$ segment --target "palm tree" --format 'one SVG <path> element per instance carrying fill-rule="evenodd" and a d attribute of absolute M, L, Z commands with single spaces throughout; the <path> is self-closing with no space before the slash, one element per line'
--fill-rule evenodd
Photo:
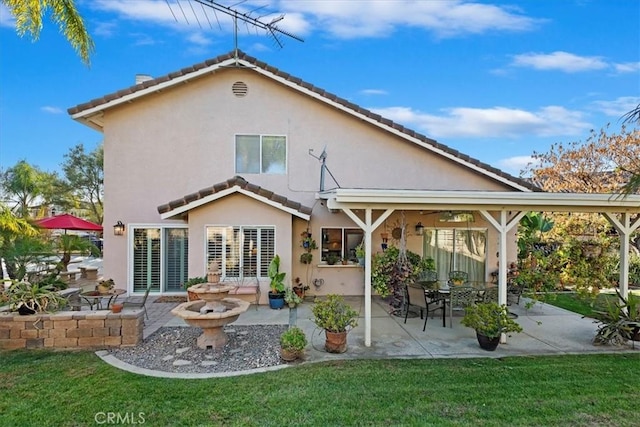
<path fill-rule="evenodd" d="M 51 8 L 52 20 L 58 24 L 62 33 L 79 55 L 84 63 L 88 65 L 90 61 L 90 55 L 94 49 L 94 44 L 76 7 L 73 0 L 0 0 L 9 10 L 16 19 L 16 30 L 19 36 L 23 37 L 26 33 L 30 33 L 33 40 L 38 40 L 43 24 L 44 14 Z"/>
<path fill-rule="evenodd" d="M 630 176 L 629 181 L 622 188 L 622 194 L 625 196 L 636 193 L 640 192 L 640 165 L 637 170 L 629 170 Z M 630 123 L 635 122 L 640 124 L 640 103 L 638 106 L 623 116 L 624 120 L 623 124 L 624 123 Z"/>

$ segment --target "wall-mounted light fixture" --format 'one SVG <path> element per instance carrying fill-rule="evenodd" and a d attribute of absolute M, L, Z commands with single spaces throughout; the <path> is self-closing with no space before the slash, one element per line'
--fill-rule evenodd
<path fill-rule="evenodd" d="M 415 227 L 416 236 L 417 235 L 419 236 L 423 235 L 424 230 L 424 226 L 420 223 L 422 222 L 418 222 Z"/>
<path fill-rule="evenodd" d="M 125 226 L 121 221 L 117 221 L 117 222 L 113 227 L 115 236 L 120 236 L 124 235 L 125 227 Z"/>

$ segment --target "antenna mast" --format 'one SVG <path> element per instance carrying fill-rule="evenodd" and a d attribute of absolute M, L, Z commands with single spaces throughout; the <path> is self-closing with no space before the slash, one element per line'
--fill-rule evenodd
<path fill-rule="evenodd" d="M 273 19 L 268 23 L 263 21 L 259 18 L 254 18 L 249 15 L 261 8 L 257 8 L 245 13 L 231 7 L 225 6 L 214 1 L 210 0 L 193 0 L 202 5 L 209 7 L 216 11 L 224 13 L 232 17 L 234 26 L 234 34 L 235 54 L 236 62 L 238 59 L 238 19 L 244 22 L 264 30 L 271 35 L 280 48 L 284 46 L 280 39 L 282 35 L 292 38 L 304 43 L 303 39 L 291 33 L 277 27 L 277 23 L 284 19 L 284 14 Z M 235 4 L 244 3 L 244 1 Z"/>

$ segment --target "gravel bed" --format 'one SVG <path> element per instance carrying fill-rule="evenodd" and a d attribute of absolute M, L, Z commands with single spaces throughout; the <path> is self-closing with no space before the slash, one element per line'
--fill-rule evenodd
<path fill-rule="evenodd" d="M 280 365 L 285 363 L 279 358 L 279 336 L 287 329 L 287 325 L 267 325 L 233 326 L 224 327 L 229 339 L 224 348 L 217 350 L 209 349 L 205 350 L 197 347 L 196 340 L 202 333 L 201 329 L 193 327 L 162 327 L 148 337 L 139 345 L 129 348 L 111 349 L 110 354 L 122 361 L 138 367 L 167 372 L 180 373 L 215 373 L 232 372 Z"/>

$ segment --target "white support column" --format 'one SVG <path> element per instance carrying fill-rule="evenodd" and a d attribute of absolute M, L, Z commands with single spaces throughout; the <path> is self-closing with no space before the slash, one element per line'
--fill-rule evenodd
<path fill-rule="evenodd" d="M 622 222 L 613 213 L 603 213 L 608 220 L 616 229 L 618 231 L 620 243 L 620 261 L 619 284 L 619 290 L 622 297 L 626 299 L 628 296 L 629 270 L 629 260 L 630 236 L 640 225 L 640 217 L 631 225 L 631 214 L 625 211 L 622 215 Z"/>
<path fill-rule="evenodd" d="M 393 213 L 393 209 L 388 209 L 372 224 L 372 208 L 366 208 L 364 222 L 350 209 L 344 207 L 343 211 L 364 231 L 365 247 L 364 286 L 364 295 L 365 311 L 364 315 L 365 329 L 365 347 L 371 347 L 371 300 L 372 296 L 371 289 L 371 269 L 372 263 L 371 259 L 372 251 L 372 233 L 385 220 Z"/>
<path fill-rule="evenodd" d="M 507 235 L 510 230 L 519 223 L 520 220 L 527 212 L 519 212 L 509 221 L 507 217 L 507 211 L 503 209 L 500 212 L 499 222 L 487 211 L 480 211 L 481 215 L 499 232 L 499 251 L 498 260 L 499 264 L 498 271 L 498 300 L 499 304 L 507 304 L 507 271 L 508 267 L 507 254 Z"/>
<path fill-rule="evenodd" d="M 507 211 L 503 209 L 500 211 L 499 222 L 487 211 L 480 210 L 481 215 L 499 232 L 499 251 L 498 260 L 499 264 L 498 271 L 498 304 L 503 305 L 507 305 L 507 235 L 510 230 L 519 223 L 520 220 L 527 212 L 519 212 L 510 220 L 508 220 Z M 502 333 L 500 343 L 506 343 L 506 334 Z"/>

